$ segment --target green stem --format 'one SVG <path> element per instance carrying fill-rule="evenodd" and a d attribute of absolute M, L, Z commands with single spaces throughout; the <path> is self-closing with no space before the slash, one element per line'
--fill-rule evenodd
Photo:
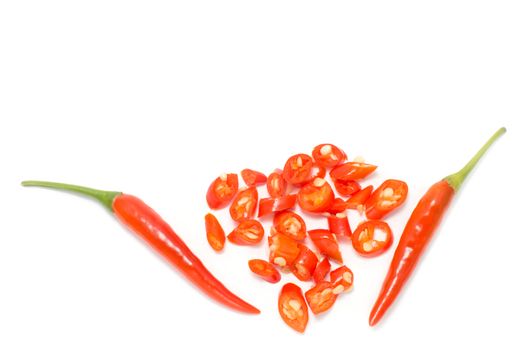
<path fill-rule="evenodd" d="M 95 199 L 111 211 L 113 211 L 112 206 L 113 201 L 115 197 L 123 193 L 120 192 L 104 191 L 86 187 L 62 183 L 51 182 L 41 181 L 23 181 L 21 186 L 25 186 L 32 187 L 30 186 L 50 188 L 68 191 L 85 195 Z"/>
<path fill-rule="evenodd" d="M 461 170 L 444 178 L 455 191 L 456 192 L 469 174 L 481 158 L 487 151 L 492 144 L 502 135 L 506 132 L 506 128 L 502 127 L 493 134 L 492 136 L 481 148 Z"/>

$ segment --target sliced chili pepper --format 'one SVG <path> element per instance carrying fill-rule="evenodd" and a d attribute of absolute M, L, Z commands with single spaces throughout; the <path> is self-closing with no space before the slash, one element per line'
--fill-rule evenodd
<path fill-rule="evenodd" d="M 312 168 L 310 178 L 304 183 L 311 181 L 316 178 L 318 177 L 320 178 L 324 178 L 326 175 L 326 168 L 321 166 L 317 164 L 314 164 Z"/>
<path fill-rule="evenodd" d="M 255 245 L 261 242 L 261 241 L 264 236 L 264 229 L 262 225 L 259 221 L 250 219 L 240 222 L 239 224 L 227 237 L 230 242 L 240 245 Z"/>
<path fill-rule="evenodd" d="M 258 216 L 259 218 L 263 216 L 267 215 L 271 213 L 279 212 L 293 208 L 295 206 L 297 198 L 296 195 L 288 195 L 281 197 L 275 197 L 263 198 L 259 201 L 259 205 Z"/>
<path fill-rule="evenodd" d="M 359 162 L 347 162 L 332 169 L 330 173 L 330 177 L 335 180 L 341 180 L 345 181 L 354 180 L 358 180 L 362 179 L 366 177 L 376 170 L 377 166 L 365 163 Z"/>
<path fill-rule="evenodd" d="M 347 157 L 345 153 L 339 148 L 332 144 L 320 144 L 314 148 L 312 152 L 312 156 L 317 164 L 322 166 L 331 168 L 336 166 L 346 161 Z"/>
<path fill-rule="evenodd" d="M 273 228 L 274 232 L 282 233 L 296 240 L 304 240 L 306 236 L 306 225 L 304 220 L 297 214 L 291 211 L 283 211 L 275 215 L 273 222 Z"/>
<path fill-rule="evenodd" d="M 313 160 L 309 155 L 303 154 L 298 154 L 289 158 L 286 163 L 284 167 L 283 174 L 283 178 L 289 183 L 295 185 L 299 185 L 304 183 L 308 181 L 311 177 L 311 173 L 313 165 Z"/>
<path fill-rule="evenodd" d="M 306 300 L 310 308 L 314 314 L 319 314 L 324 312 L 331 308 L 335 302 L 337 298 L 338 293 L 334 293 L 334 288 L 338 291 L 340 290 L 339 286 L 337 287 L 333 287 L 332 283 L 327 281 L 323 281 L 318 283 L 313 287 L 305 293 Z"/>
<path fill-rule="evenodd" d="M 267 179 L 266 175 L 260 172 L 250 169 L 246 169 L 241 170 L 241 175 L 243 179 L 247 186 L 257 186 L 259 185 L 266 184 L 267 180 Z"/>
<path fill-rule="evenodd" d="M 334 294 L 339 294 L 348 290 L 353 286 L 353 280 L 354 276 L 351 270 L 346 266 L 342 266 L 330 272 L 330 281 L 332 282 L 333 290 Z"/>
<path fill-rule="evenodd" d="M 392 243 L 393 237 L 392 231 L 386 222 L 375 220 L 371 220 L 360 223 L 352 235 L 352 244 L 354 249 L 361 255 L 367 257 L 374 257 L 379 255 L 388 250 Z"/>
<path fill-rule="evenodd" d="M 324 257 L 324 258 L 320 260 L 315 269 L 313 275 L 313 279 L 315 283 L 318 283 L 324 280 L 326 276 L 329 272 L 331 268 L 331 266 L 330 262 L 327 257 Z"/>
<path fill-rule="evenodd" d="M 226 238 L 225 233 L 222 227 L 215 216 L 209 212 L 205 217 L 205 225 L 207 238 L 208 242 L 212 248 L 216 251 L 221 251 L 224 246 Z"/>
<path fill-rule="evenodd" d="M 286 194 L 287 190 L 288 183 L 283 178 L 282 174 L 276 171 L 270 174 L 267 179 L 267 190 L 271 197 L 275 197 L 275 198 L 284 196 Z"/>
<path fill-rule="evenodd" d="M 332 204 L 327 210 L 328 213 L 333 214 L 341 213 L 347 210 L 348 208 L 348 204 L 342 198 L 336 197 L 332 203 Z"/>
<path fill-rule="evenodd" d="M 337 240 L 335 235 L 328 230 L 324 229 L 317 229 L 308 231 L 308 235 L 321 254 L 322 254 L 342 264 L 342 256 L 340 252 Z"/>
<path fill-rule="evenodd" d="M 352 233 L 347 215 L 343 212 L 344 213 L 338 213 L 334 215 L 329 215 L 327 218 L 328 223 L 330 232 L 334 233 L 336 235 L 346 236 L 347 237 L 351 237 Z"/>
<path fill-rule="evenodd" d="M 297 257 L 292 264 L 291 269 L 292 273 L 301 281 L 308 281 L 310 280 L 318 262 L 318 259 L 315 253 L 303 244 L 299 244 L 300 251 Z"/>
<path fill-rule="evenodd" d="M 258 193 L 255 187 L 251 187 L 240 191 L 235 197 L 231 205 L 229 210 L 231 216 L 233 220 L 239 222 L 253 217 L 255 213 L 258 202 Z"/>
<path fill-rule="evenodd" d="M 311 182 L 304 185 L 299 191 L 297 195 L 299 204 L 303 210 L 311 212 L 324 212 L 332 206 L 335 196 L 331 187 L 325 179 L 317 178 Z"/>
<path fill-rule="evenodd" d="M 208 205 L 211 209 L 220 209 L 227 206 L 231 201 L 236 194 L 238 190 L 238 178 L 237 174 L 231 174 L 222 174 L 212 182 L 208 189 L 207 193 L 206 198 Z"/>
<path fill-rule="evenodd" d="M 248 265 L 251 271 L 263 279 L 271 283 L 277 283 L 281 280 L 281 276 L 278 270 L 270 263 L 264 260 L 260 259 L 253 259 L 248 261 Z"/>
<path fill-rule="evenodd" d="M 281 267 L 291 266 L 297 257 L 300 251 L 299 244 L 293 239 L 281 233 L 274 234 L 276 235 L 268 237 L 268 242 L 270 251 L 269 260 L 272 263 Z"/>
<path fill-rule="evenodd" d="M 373 190 L 373 186 L 371 185 L 370 185 L 353 194 L 349 199 L 348 197 L 347 201 L 346 201 L 348 209 L 354 209 L 360 211 L 358 212 L 363 212 L 364 210 L 364 206 L 366 202 L 370 196 Z"/>
<path fill-rule="evenodd" d="M 361 186 L 356 181 L 352 180 L 337 180 L 337 179 L 333 181 L 334 183 L 335 188 L 338 193 L 343 196 L 350 196 L 357 192 L 361 190 Z"/>
<path fill-rule="evenodd" d="M 279 295 L 278 304 L 279 313 L 284 322 L 290 327 L 296 331 L 303 333 L 307 325 L 309 317 L 308 314 L 308 308 L 303 296 L 302 291 L 299 287 L 292 283 L 288 283 L 283 286 Z"/>
<path fill-rule="evenodd" d="M 385 181 L 374 191 L 365 204 L 366 215 L 368 219 L 372 219 L 379 220 L 398 207 L 405 201 L 408 191 L 408 186 L 404 181 L 390 179 Z"/>
<path fill-rule="evenodd" d="M 248 313 L 259 313 L 260 311 L 235 295 L 231 292 L 207 270 L 203 264 L 174 231 L 154 210 L 137 197 L 119 192 L 103 191 L 85 187 L 61 183 L 38 181 L 25 181 L 21 185 L 44 187 L 64 190 L 88 196 L 98 201 L 109 210 L 114 213 L 118 220 L 125 225 L 147 244 L 177 269 L 191 282 L 210 297 L 231 308 Z"/>

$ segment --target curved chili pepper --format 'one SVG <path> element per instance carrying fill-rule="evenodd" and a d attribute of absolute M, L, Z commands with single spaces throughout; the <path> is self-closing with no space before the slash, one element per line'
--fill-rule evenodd
<path fill-rule="evenodd" d="M 256 314 L 260 311 L 235 295 L 210 273 L 199 259 L 191 251 L 188 247 L 166 222 L 152 209 L 137 197 L 117 192 L 103 191 L 85 187 L 60 183 L 37 181 L 24 181 L 21 185 L 52 188 L 69 191 L 86 195 L 95 199 L 115 214 L 117 218 L 178 270 L 189 280 L 206 294 L 217 301 L 233 309 L 244 312 Z"/>
<path fill-rule="evenodd" d="M 370 314 L 369 322 L 370 326 L 377 324 L 394 301 L 414 269 L 455 194 L 467 176 L 496 139 L 506 132 L 506 128 L 500 128 L 459 172 L 448 176 L 433 185 L 420 200 L 410 217 L 406 225 L 393 257 L 391 264 L 377 300 Z"/>

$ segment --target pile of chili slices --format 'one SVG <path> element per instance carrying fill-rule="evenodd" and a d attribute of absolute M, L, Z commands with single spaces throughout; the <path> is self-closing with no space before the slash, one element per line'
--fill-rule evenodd
<path fill-rule="evenodd" d="M 353 273 L 343 262 L 336 235 L 350 239 L 354 249 L 360 256 L 373 257 L 386 251 L 392 243 L 392 233 L 388 224 L 381 220 L 405 201 L 408 190 L 405 182 L 393 179 L 385 180 L 375 191 L 372 185 L 362 187 L 358 181 L 363 180 L 375 171 L 377 166 L 365 163 L 360 157 L 348 162 L 344 151 L 332 144 L 321 144 L 314 148 L 311 156 L 307 154 L 297 154 L 289 157 L 282 170 L 276 170 L 268 176 L 255 170 L 245 169 L 240 173 L 247 187 L 240 188 L 237 174 L 222 174 L 211 183 L 206 196 L 209 207 L 216 210 L 229 206 L 230 216 L 238 224 L 226 238 L 236 245 L 257 245 L 264 239 L 265 233 L 264 227 L 258 219 L 273 215 L 273 223 L 268 238 L 269 260 L 255 259 L 248 261 L 249 269 L 264 280 L 275 284 L 281 280 L 281 272 L 291 272 L 301 281 L 313 281 L 313 286 L 303 294 L 301 288 L 292 283 L 285 284 L 280 292 L 278 304 L 279 312 L 285 323 L 297 331 L 303 332 L 308 322 L 308 306 L 315 315 L 330 309 L 340 294 L 351 289 L 353 282 Z M 225 232 L 214 215 L 210 213 L 205 216 L 207 239 L 213 249 L 219 251 L 224 248 L 226 237 Z M 302 216 L 303 212 L 327 217 L 328 227 L 308 229 Z M 352 231 L 346 210 L 357 210 L 365 219 Z M 266 185 L 269 197 L 259 199 L 256 187 Z M 305 243 L 307 235 L 318 251 L 312 251 Z M 330 261 L 342 266 L 333 269 Z M 294 212 L 297 203 L 302 211 Z"/>

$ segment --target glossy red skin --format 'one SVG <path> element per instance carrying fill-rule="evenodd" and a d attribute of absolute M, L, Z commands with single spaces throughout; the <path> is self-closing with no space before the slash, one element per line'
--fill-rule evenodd
<path fill-rule="evenodd" d="M 118 219 L 136 234 L 154 250 L 163 257 L 174 267 L 182 273 L 185 277 L 206 294 L 219 302 L 236 310 L 248 313 L 260 313 L 260 311 L 235 295 L 231 292 L 207 270 L 203 264 L 173 230 L 157 213 L 138 198 L 130 195 L 122 194 L 115 197 L 112 204 L 113 211 Z"/>
<path fill-rule="evenodd" d="M 268 176 L 267 181 L 267 189 L 270 196 L 275 198 L 280 197 L 286 195 L 288 183 L 286 182 L 281 174 L 277 172 L 274 172 Z"/>
<path fill-rule="evenodd" d="M 433 185 L 425 194 L 421 199 L 411 215 L 405 227 L 395 252 L 387 274 L 379 295 L 373 308 L 370 315 L 369 322 L 371 326 L 375 325 L 382 317 L 392 304 L 414 270 L 416 265 L 443 217 L 455 193 L 455 191 L 445 179 Z"/>
<path fill-rule="evenodd" d="M 237 193 L 238 189 L 238 176 L 235 174 L 227 174 L 226 182 L 219 177 L 214 180 L 209 187 L 206 195 L 206 199 L 209 207 L 212 209 L 220 209 L 226 207 L 231 201 Z M 219 191 L 218 186 L 225 186 L 226 190 L 226 193 L 222 195 Z"/>
<path fill-rule="evenodd" d="M 348 209 L 353 209 L 357 210 L 363 207 L 364 209 L 364 206 L 369 197 L 370 197 L 373 190 L 373 187 L 374 186 L 370 185 L 353 194 L 350 198 L 348 198 L 346 202 Z"/>
<path fill-rule="evenodd" d="M 350 196 L 357 192 L 361 190 L 361 186 L 356 181 L 352 180 L 334 180 L 334 186 L 336 190 L 340 195 L 345 196 Z"/>
<path fill-rule="evenodd" d="M 285 196 L 276 198 L 272 197 L 266 198 L 262 198 L 259 203 L 258 216 L 259 218 L 266 215 L 273 213 L 284 211 L 295 207 L 296 202 L 297 198 L 296 195 L 287 195 Z"/>
<path fill-rule="evenodd" d="M 324 258 L 320 260 L 315 269 L 313 273 L 313 279 L 315 283 L 318 283 L 324 280 L 331 268 L 331 266 L 330 262 L 327 257 L 324 257 Z"/>
<path fill-rule="evenodd" d="M 277 283 L 281 280 L 281 276 L 279 272 L 272 264 L 267 261 L 260 259 L 253 259 L 248 261 L 248 266 L 250 270 L 264 280 L 268 282 L 273 284 Z"/>
<path fill-rule="evenodd" d="M 337 285 L 341 285 L 344 287 L 344 291 L 345 291 L 349 290 L 352 286 L 353 285 L 354 275 L 352 271 L 346 266 L 344 265 L 330 272 L 330 280 L 334 289 Z M 351 280 L 352 281 L 348 282 L 343 279 L 343 275 L 348 272 L 351 276 Z"/>
<path fill-rule="evenodd" d="M 347 162 L 336 167 L 332 169 L 330 173 L 330 177 L 335 180 L 341 180 L 345 181 L 354 180 L 358 180 L 362 179 L 366 177 L 376 170 L 377 166 L 369 164 L 357 162 Z"/>
<path fill-rule="evenodd" d="M 340 252 L 338 243 L 335 235 L 328 230 L 322 229 L 317 229 L 308 231 L 308 235 L 321 254 L 326 256 L 342 264 L 342 256 Z"/>
<path fill-rule="evenodd" d="M 320 144 L 315 147 L 312 152 L 312 156 L 316 163 L 321 166 L 331 168 L 343 163 L 347 158 L 345 152 L 340 149 L 336 146 L 332 144 Z M 326 145 L 331 146 L 331 153 L 327 155 L 321 155 L 321 148 Z M 335 160 L 330 157 L 330 154 L 332 154 L 335 156 Z"/>
<path fill-rule="evenodd" d="M 313 287 L 306 292 L 305 295 L 306 300 L 310 308 L 314 314 L 319 314 L 324 312 L 330 309 L 334 304 L 337 298 L 337 295 L 331 292 L 325 296 L 322 296 L 321 293 L 326 289 L 332 290 L 333 286 L 331 282 L 323 281 L 318 283 Z"/>
<path fill-rule="evenodd" d="M 299 244 L 300 251 L 297 257 L 292 264 L 291 269 L 292 273 L 301 281 L 309 281 L 312 277 L 314 271 L 318 263 L 318 259 L 315 253 L 303 244 Z"/>
<path fill-rule="evenodd" d="M 385 181 L 376 189 L 365 203 L 366 217 L 372 220 L 378 220 L 384 218 L 388 214 L 401 205 L 406 199 L 408 191 L 408 187 L 406 183 L 399 180 L 390 179 Z M 381 195 L 386 188 L 390 187 L 394 189 L 394 192 L 400 194 L 401 196 L 393 205 L 389 206 L 382 206 L 383 201 L 384 201 Z"/>
<path fill-rule="evenodd" d="M 300 250 L 298 242 L 293 239 L 292 238 L 280 233 L 275 234 L 275 235 L 268 237 L 268 244 L 270 248 L 269 259 L 270 262 L 275 264 L 275 258 L 280 257 L 284 258 L 286 262 L 286 266 L 290 266 L 295 260 L 299 254 Z"/>
<path fill-rule="evenodd" d="M 330 185 L 325 181 L 324 185 L 320 187 L 315 186 L 312 182 L 305 184 L 299 191 L 297 195 L 297 200 L 301 208 L 306 211 L 315 213 L 319 213 L 327 211 L 332 205 L 334 201 L 335 197 L 334 193 Z"/>
<path fill-rule="evenodd" d="M 286 324 L 293 329 L 298 332 L 303 333 L 307 325 L 309 318 L 308 311 L 308 307 L 303 296 L 302 291 L 299 287 L 292 283 L 288 283 L 283 286 L 279 295 L 278 304 L 279 313 L 281 317 Z M 302 315 L 298 315 L 298 317 L 291 319 L 283 312 L 284 307 L 288 308 L 289 300 L 295 300 L 301 305 Z"/>
<path fill-rule="evenodd" d="M 331 214 L 335 214 L 343 212 L 347 210 L 348 209 L 348 205 L 347 202 L 342 199 L 343 198 L 336 197 L 333 202 L 331 206 L 327 209 L 327 212 Z"/>
<path fill-rule="evenodd" d="M 283 177 L 285 180 L 287 182 L 294 185 L 300 185 L 306 182 L 311 178 L 312 174 L 313 161 L 311 157 L 306 154 L 296 154 L 288 159 L 284 166 L 283 173 Z M 298 168 L 297 159 L 299 156 L 302 161 L 302 166 Z"/>
<path fill-rule="evenodd" d="M 264 236 L 264 229 L 262 225 L 259 221 L 250 219 L 240 222 L 239 224 L 227 237 L 229 241 L 235 244 L 242 245 L 256 245 L 261 242 Z M 253 235 L 256 237 L 248 236 L 248 235 Z"/>
<path fill-rule="evenodd" d="M 305 222 L 303 218 L 297 214 L 291 211 L 283 211 L 275 215 L 273 222 L 273 232 L 277 233 L 281 233 L 286 235 L 296 240 L 301 241 L 305 239 L 306 235 L 306 226 Z M 299 230 L 295 231 L 292 228 L 292 221 L 299 222 L 300 226 Z"/>
<path fill-rule="evenodd" d="M 352 235 L 352 243 L 353 247 L 357 253 L 365 257 L 375 257 L 380 255 L 389 249 L 392 243 L 393 239 L 393 235 L 390 226 L 386 223 L 382 221 L 376 220 L 371 220 L 360 223 Z M 378 243 L 379 245 L 372 250 L 368 252 L 364 250 L 363 245 L 364 242 L 369 241 L 372 237 L 375 229 L 378 229 L 386 233 L 387 240 Z M 369 234 L 369 239 L 365 240 L 360 240 L 360 234 L 366 229 Z"/>
<path fill-rule="evenodd" d="M 352 232 L 350 226 L 349 221 L 347 216 L 341 217 L 339 217 L 335 215 L 331 215 L 327 217 L 330 232 L 334 233 L 334 234 L 343 236 L 350 237 L 352 236 Z"/>
<path fill-rule="evenodd" d="M 267 179 L 266 175 L 260 172 L 250 169 L 246 169 L 241 170 L 241 175 L 243 179 L 247 186 L 256 186 L 266 184 L 267 180 Z"/>
<path fill-rule="evenodd" d="M 205 224 L 207 239 L 210 246 L 216 251 L 221 251 L 224 246 L 226 238 L 225 233 L 222 227 L 215 216 L 209 212 L 205 217 Z"/>
<path fill-rule="evenodd" d="M 258 202 L 258 193 L 255 187 L 251 187 L 240 191 L 235 197 L 229 209 L 231 217 L 234 221 L 240 222 L 244 220 L 251 219 L 255 214 Z M 248 197 L 248 201 L 242 205 L 237 204 L 244 197 Z"/>

